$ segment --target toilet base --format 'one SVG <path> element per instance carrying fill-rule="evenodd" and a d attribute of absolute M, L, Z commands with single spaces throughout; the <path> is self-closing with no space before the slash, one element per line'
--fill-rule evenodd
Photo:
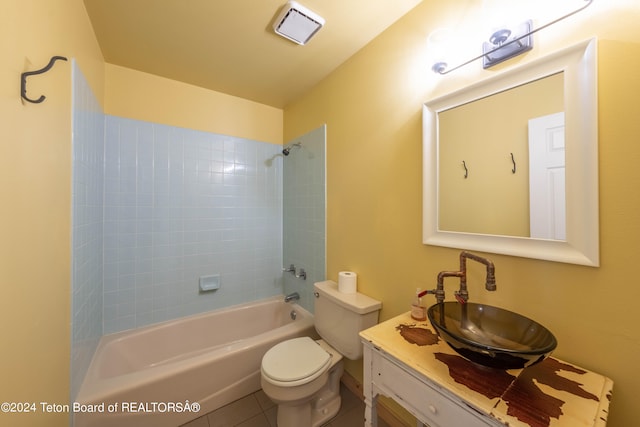
<path fill-rule="evenodd" d="M 290 405 L 282 404 L 277 407 L 277 427 L 300 427 L 305 426 L 314 427 L 318 427 L 324 424 L 337 414 L 341 406 L 341 398 L 339 394 L 324 402 L 321 407 L 315 407 L 314 402 L 310 402 L 302 405 Z"/>
<path fill-rule="evenodd" d="M 340 385 L 340 380 L 344 370 L 342 361 L 341 360 L 330 369 L 326 385 L 307 401 L 303 402 L 298 401 L 294 402 L 279 402 L 277 410 L 277 427 L 318 427 L 327 422 L 337 414 L 341 406 Z"/>

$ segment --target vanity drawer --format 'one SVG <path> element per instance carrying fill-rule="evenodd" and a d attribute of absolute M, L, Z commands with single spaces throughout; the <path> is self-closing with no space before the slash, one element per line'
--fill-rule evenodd
<path fill-rule="evenodd" d="M 461 402 L 456 402 L 445 395 L 433 385 L 420 380 L 404 369 L 383 357 L 373 357 L 373 381 L 383 393 L 396 400 L 412 412 L 421 421 L 432 427 L 481 427 L 496 426 L 491 421 L 483 419 L 482 415 Z"/>

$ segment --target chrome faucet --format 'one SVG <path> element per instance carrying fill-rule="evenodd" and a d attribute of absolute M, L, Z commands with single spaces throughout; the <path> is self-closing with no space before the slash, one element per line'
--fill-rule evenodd
<path fill-rule="evenodd" d="M 296 292 L 294 292 L 285 296 L 284 301 L 287 303 L 298 301 L 300 299 L 300 295 Z"/>
<path fill-rule="evenodd" d="M 307 274 L 304 269 L 305 268 L 300 268 L 296 273 L 296 268 L 294 264 L 289 264 L 291 265 L 287 268 L 282 268 L 283 273 L 284 272 L 288 272 L 292 274 L 297 278 L 301 278 L 306 281 L 307 275 Z"/>
<path fill-rule="evenodd" d="M 467 277 L 466 260 L 471 259 L 483 264 L 486 266 L 486 279 L 485 288 L 489 291 L 496 291 L 495 268 L 493 262 L 488 259 L 463 250 L 460 254 L 460 271 L 443 271 L 438 274 L 437 285 L 437 289 L 425 293 L 435 293 L 437 302 L 440 303 L 444 302 L 445 297 L 444 286 L 444 277 L 460 277 L 460 289 L 454 293 L 455 297 L 459 302 L 463 304 L 467 302 L 469 297 L 467 286 Z"/>
<path fill-rule="evenodd" d="M 291 265 L 287 268 L 282 268 L 282 271 L 285 272 L 290 272 L 295 275 L 295 268 L 294 264 L 289 264 Z"/>

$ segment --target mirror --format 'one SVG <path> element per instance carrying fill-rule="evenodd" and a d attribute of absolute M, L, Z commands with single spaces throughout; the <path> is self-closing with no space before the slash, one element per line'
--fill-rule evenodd
<path fill-rule="evenodd" d="M 497 235 L 546 238 L 565 240 L 564 191 L 564 73 L 557 73 L 438 113 L 439 147 L 438 198 L 438 226 L 439 230 Z M 486 209 L 474 211 L 474 215 L 466 215 L 466 206 L 503 206 L 504 209 Z"/>
<path fill-rule="evenodd" d="M 423 108 L 423 242 L 427 244 L 593 266 L 599 266 L 597 116 L 596 40 L 592 39 L 492 77 L 426 103 Z M 556 152 L 553 161 L 542 167 L 537 159 L 547 151 Z M 531 142 L 540 135 L 543 142 Z M 539 196 L 541 187 L 545 195 Z"/>

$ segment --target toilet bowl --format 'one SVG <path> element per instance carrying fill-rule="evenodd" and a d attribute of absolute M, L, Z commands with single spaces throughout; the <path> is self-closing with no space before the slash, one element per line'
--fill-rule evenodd
<path fill-rule="evenodd" d="M 314 427 L 319 426 L 335 416 L 339 410 L 341 402 L 340 391 L 340 381 L 343 371 L 342 355 L 322 340 L 315 341 L 307 336 L 282 342 L 267 351 L 263 359 L 261 370 L 261 383 L 263 391 L 278 406 L 277 423 L 278 427 L 307 426 Z"/>
<path fill-rule="evenodd" d="M 341 406 L 340 389 L 340 379 L 343 373 L 343 357 L 356 360 L 362 357 L 362 345 L 359 338 L 359 332 L 376 324 L 381 303 L 361 293 L 349 294 L 339 293 L 336 282 L 326 281 L 314 284 L 316 298 L 314 303 L 315 311 L 314 319 L 316 330 L 322 339 L 315 341 L 309 337 L 295 338 L 279 343 L 266 352 L 262 360 L 261 371 L 261 384 L 264 392 L 277 406 L 277 427 L 317 427 L 325 423 L 337 414 Z"/>

